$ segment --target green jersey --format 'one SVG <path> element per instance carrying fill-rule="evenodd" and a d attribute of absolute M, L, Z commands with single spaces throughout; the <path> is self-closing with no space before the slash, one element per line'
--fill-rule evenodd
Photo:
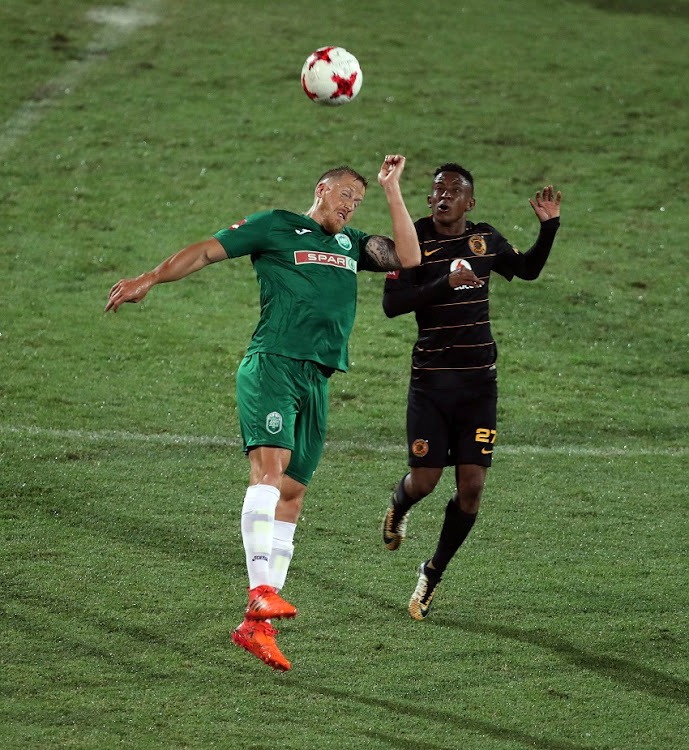
<path fill-rule="evenodd" d="M 357 271 L 367 263 L 364 248 L 370 236 L 360 231 L 346 227 L 336 235 L 326 232 L 316 221 L 305 215 L 282 210 L 274 210 L 255 214 L 236 224 L 215 234 L 230 258 L 250 255 L 260 288 L 260 318 L 246 353 L 262 352 L 280 355 L 300 360 L 311 360 L 327 367 L 343 371 L 348 369 L 347 343 L 354 323 L 357 293 Z"/>

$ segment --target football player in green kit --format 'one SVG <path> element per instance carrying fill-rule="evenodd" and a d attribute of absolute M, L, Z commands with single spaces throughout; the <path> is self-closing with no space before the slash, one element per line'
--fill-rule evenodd
<path fill-rule="evenodd" d="M 260 286 L 260 318 L 237 374 L 237 403 L 243 443 L 250 461 L 250 480 L 242 508 L 241 526 L 249 579 L 249 601 L 243 622 L 233 631 L 232 641 L 277 670 L 288 671 L 290 664 L 277 647 L 272 619 L 295 617 L 297 609 L 279 596 L 293 553 L 293 537 L 307 487 L 320 459 L 325 441 L 329 376 L 336 370 L 348 370 L 347 342 L 354 322 L 358 270 L 387 271 L 417 266 L 421 257 L 416 231 L 404 202 L 399 184 L 406 160 L 402 155 L 387 155 L 378 176 L 390 210 L 393 238 L 366 234 L 347 225 L 363 199 L 368 182 L 348 166 L 327 171 L 317 182 L 312 207 L 301 215 L 280 209 L 254 214 L 205 240 L 185 247 L 152 270 L 135 278 L 121 280 L 112 287 L 105 310 L 116 310 L 125 302 L 140 302 L 155 284 L 179 280 L 210 264 L 249 254 Z"/>

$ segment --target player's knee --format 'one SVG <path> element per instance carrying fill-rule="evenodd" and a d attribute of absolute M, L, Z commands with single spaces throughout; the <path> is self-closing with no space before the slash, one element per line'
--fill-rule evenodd
<path fill-rule="evenodd" d="M 251 484 L 256 484 L 269 485 L 280 489 L 284 476 L 284 472 L 280 472 L 279 470 L 263 470 L 265 471 L 252 472 L 251 477 Z"/>
<path fill-rule="evenodd" d="M 435 474 L 425 473 L 422 475 L 412 473 L 408 482 L 407 487 L 408 494 L 415 499 L 419 499 L 425 497 L 433 492 L 440 478 L 440 475 L 436 476 Z"/>
<path fill-rule="evenodd" d="M 472 481 L 462 484 L 457 493 L 457 503 L 460 509 L 465 513 L 474 514 L 478 513 L 483 489 L 483 483 L 478 481 Z"/>
<path fill-rule="evenodd" d="M 250 449 L 249 456 L 250 462 L 251 484 L 266 484 L 281 488 L 285 475 L 285 471 L 290 459 L 291 452 L 285 449 L 281 449 L 269 447 L 257 447 Z"/>

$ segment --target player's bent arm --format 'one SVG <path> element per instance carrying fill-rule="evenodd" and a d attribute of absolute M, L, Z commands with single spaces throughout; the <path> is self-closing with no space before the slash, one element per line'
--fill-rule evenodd
<path fill-rule="evenodd" d="M 421 286 L 410 286 L 397 289 L 385 289 L 383 297 L 383 309 L 387 317 L 391 318 L 403 314 L 409 313 L 435 303 L 447 295 L 449 285 L 447 277 L 441 277 Z"/>
<path fill-rule="evenodd" d="M 542 222 L 540 226 L 539 236 L 534 244 L 531 248 L 520 256 L 522 263 L 521 267 L 516 271 L 515 275 L 524 280 L 534 280 L 538 278 L 548 258 L 554 242 L 560 223 L 559 217 L 553 217 Z"/>
<path fill-rule="evenodd" d="M 386 156 L 378 176 L 378 181 L 385 193 L 392 222 L 393 249 L 401 265 L 379 266 L 380 270 L 396 270 L 400 268 L 412 268 L 421 264 L 421 253 L 415 227 L 404 202 L 399 182 L 405 166 L 406 160 L 404 156 L 398 154 Z M 380 248 L 373 247 L 374 254 Z"/>
<path fill-rule="evenodd" d="M 398 270 L 404 268 L 411 268 L 419 265 L 421 260 L 421 253 L 416 232 L 410 217 L 409 219 L 410 228 L 406 228 L 402 221 L 402 228 L 398 230 L 393 220 L 393 229 L 395 233 L 396 241 L 384 236 L 374 235 L 369 238 L 364 249 L 368 259 L 367 267 L 369 270 L 382 271 Z"/>
<path fill-rule="evenodd" d="M 119 280 L 111 289 L 105 311 L 112 309 L 115 313 L 120 305 L 126 302 L 136 303 L 142 300 L 155 284 L 179 280 L 210 264 L 227 259 L 227 254 L 219 241 L 214 237 L 207 240 L 187 246 L 164 261 L 151 271 L 146 272 L 135 278 Z"/>
<path fill-rule="evenodd" d="M 394 245 L 394 250 L 403 268 L 412 268 L 421 264 L 421 252 L 416 229 L 407 209 L 398 185 L 391 188 L 385 188 L 386 196 L 392 221 Z M 396 270 L 397 266 L 389 270 Z"/>
<path fill-rule="evenodd" d="M 366 269 L 374 271 L 383 271 L 398 270 L 403 268 L 401 260 L 396 252 L 395 243 L 388 237 L 373 235 L 368 240 L 364 248 L 367 258 Z"/>

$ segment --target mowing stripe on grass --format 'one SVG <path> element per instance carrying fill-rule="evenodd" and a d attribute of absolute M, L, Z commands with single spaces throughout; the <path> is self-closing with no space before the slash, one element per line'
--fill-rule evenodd
<path fill-rule="evenodd" d="M 139 27 L 157 23 L 158 17 L 155 12 L 160 4 L 160 0 L 137 0 L 126 7 L 95 8 L 87 12 L 86 17 L 91 21 L 102 25 L 102 29 L 87 46 L 82 59 L 69 61 L 57 76 L 38 88 L 33 98 L 27 101 L 0 129 L 0 159 L 4 158 L 61 97 L 68 95 L 96 63 L 104 59 L 114 49 L 123 43 L 127 37 Z"/>
<path fill-rule="evenodd" d="M 90 431 L 86 430 L 69 430 L 31 426 L 0 425 L 0 433 L 10 434 L 48 437 L 69 440 L 124 443 L 149 443 L 163 445 L 211 446 L 226 447 L 241 447 L 241 442 L 239 438 L 205 435 L 184 435 L 168 433 L 153 433 L 149 434 L 117 430 Z M 689 454 L 689 447 L 685 446 L 672 447 L 667 446 L 635 447 L 622 446 L 612 447 L 593 447 L 581 445 L 564 444 L 555 446 L 515 445 L 502 445 L 497 449 L 501 453 L 519 455 L 565 455 L 603 457 L 626 456 L 684 456 Z M 405 449 L 403 443 L 367 443 L 360 441 L 346 441 L 328 440 L 325 449 L 346 450 L 363 450 L 369 452 L 383 454 L 401 454 Z"/>

